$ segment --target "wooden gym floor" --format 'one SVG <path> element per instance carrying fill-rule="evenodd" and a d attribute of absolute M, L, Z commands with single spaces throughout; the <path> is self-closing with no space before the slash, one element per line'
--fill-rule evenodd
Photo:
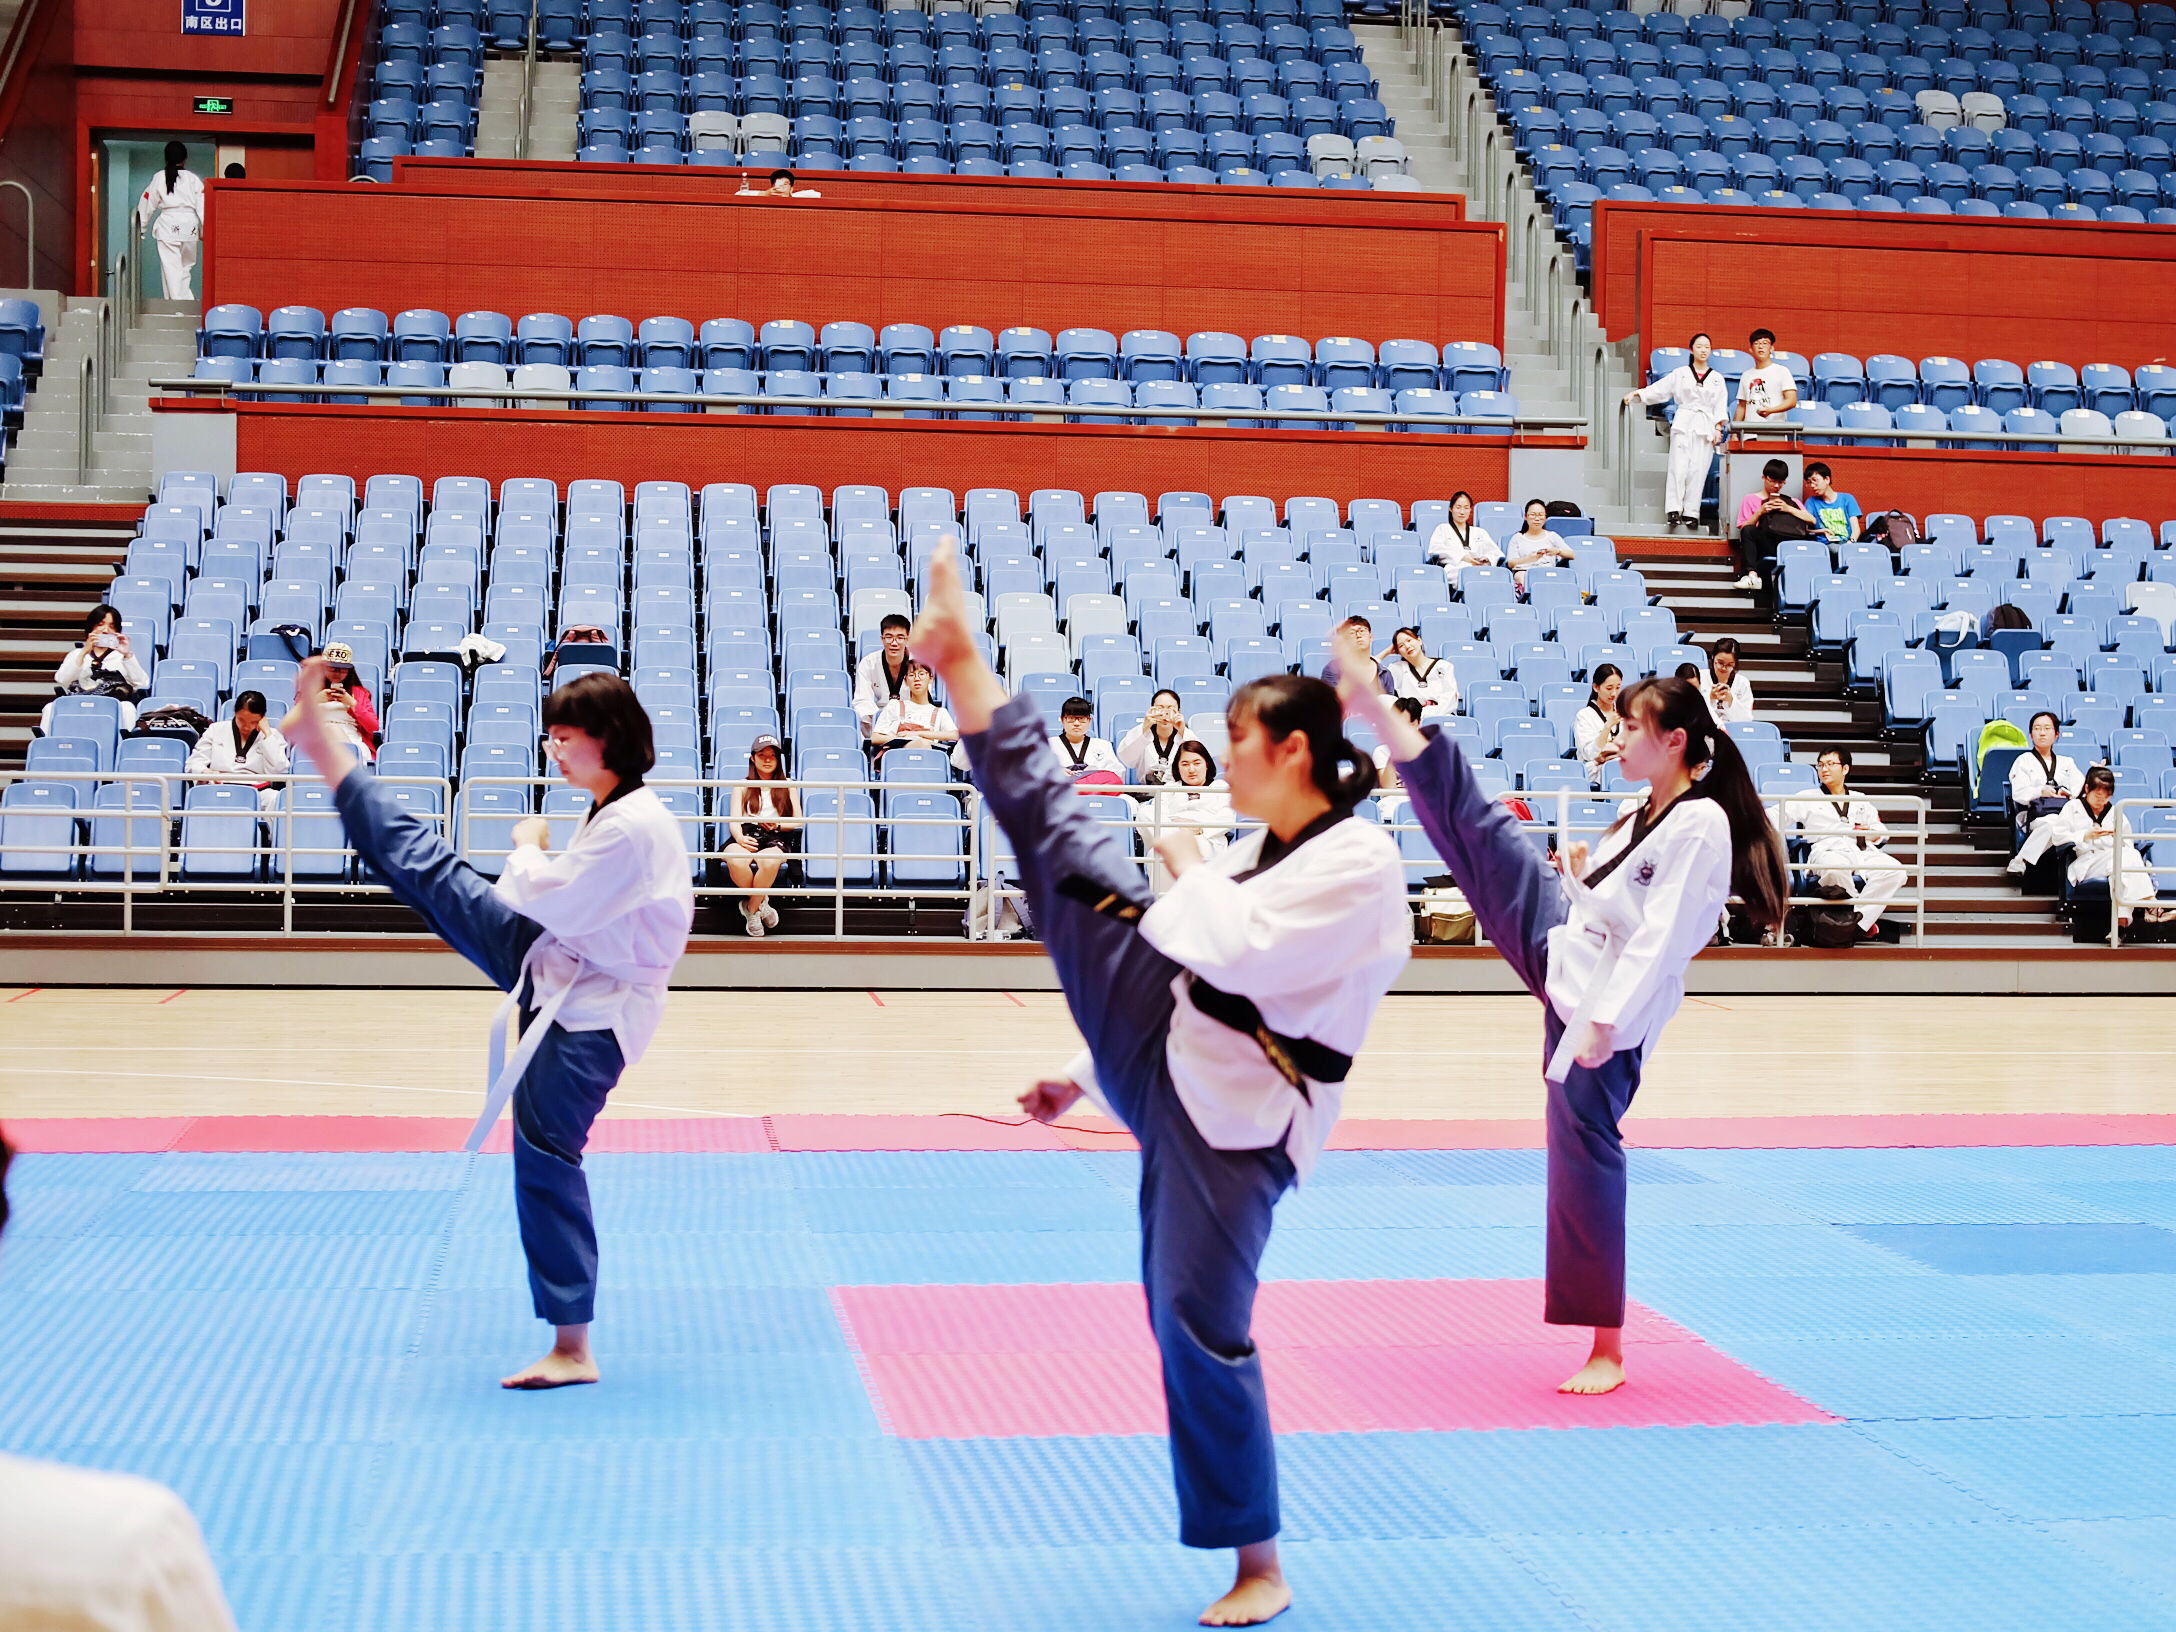
<path fill-rule="evenodd" d="M 497 996 L 457 991 L 0 988 L 0 1118 L 210 1115 L 469 1115 L 480 1101 L 486 1026 Z M 1689 998 L 1652 1061 L 1633 1118 L 2019 1112 L 2176 1113 L 2176 1005 L 2162 998 L 1831 997 Z M 827 1112 L 1016 1114 L 1011 1098 L 1038 1075 L 1057 1073 L 1079 1044 L 1055 993 L 677 992 L 650 1055 L 627 1074 L 606 1115 L 653 1117 Z M 1385 1001 L 1346 1092 L 1346 1116 L 1390 1118 L 1536 1117 L 1539 1113 L 1539 1007 L 1526 997 L 1402 996 Z"/>

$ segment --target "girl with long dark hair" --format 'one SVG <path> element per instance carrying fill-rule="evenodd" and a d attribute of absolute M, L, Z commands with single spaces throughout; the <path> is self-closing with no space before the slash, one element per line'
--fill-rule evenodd
<path fill-rule="evenodd" d="M 1372 726 L 1399 766 L 1412 809 L 1471 903 L 1481 927 L 1544 1007 L 1548 1164 L 1546 1321 L 1594 1328 L 1591 1358 L 1561 1391 L 1604 1394 L 1623 1383 L 1626 1173 L 1620 1122 L 1639 1086 L 1642 1062 L 1682 1000 L 1685 967 L 1712 936 L 1727 897 L 1741 896 L 1747 917 L 1765 929 L 1781 924 L 1788 894 L 1783 848 L 1742 759 L 1694 683 L 1673 679 L 1639 681 L 1624 693 L 1620 762 L 1625 776 L 1649 787 L 1594 844 L 1572 843 L 1552 867 L 1542 861 L 1513 815 L 1481 789 L 1455 737 L 1424 734 L 1364 687 L 1340 688 L 1348 713 Z"/>
<path fill-rule="evenodd" d="M 1161 1352 L 1183 1543 L 1239 1551 L 1235 1586 L 1200 1616 L 1204 1625 L 1250 1625 L 1273 1618 L 1292 1601 L 1277 1560 L 1278 1505 L 1274 1448 L 1261 1363 L 1249 1333 L 1258 1269 L 1279 1195 L 1311 1172 L 1340 1110 L 1343 1084 L 1376 1006 L 1410 955 L 1411 921 L 1398 849 L 1375 823 L 1353 819 L 1353 808 L 1376 784 L 1373 762 L 1345 737 L 1336 693 L 1322 681 L 1282 673 L 1248 683 L 1231 696 L 1225 778 L 1235 811 L 1264 824 L 1205 859 L 1191 828 L 1169 829 L 1153 848 L 1175 883 L 1151 905 L 1133 854 L 1091 816 L 1049 751 L 1034 698 L 1008 695 L 978 650 L 951 540 L 940 545 L 911 649 L 941 673 L 978 786 L 1015 852 L 1022 886 L 1088 1049 L 1060 1077 L 1038 1083 L 1020 1102 L 1037 1120 L 1055 1120 L 1088 1094 L 1135 1134 L 1142 1152 L 1143 1275 L 1152 1329 Z"/>
<path fill-rule="evenodd" d="M 165 144 L 162 168 L 141 193 L 136 210 L 136 231 L 148 234 L 157 247 L 163 299 L 187 301 L 195 298 L 193 278 L 202 235 L 205 197 L 202 179 L 186 168 L 187 148 L 177 140 Z"/>

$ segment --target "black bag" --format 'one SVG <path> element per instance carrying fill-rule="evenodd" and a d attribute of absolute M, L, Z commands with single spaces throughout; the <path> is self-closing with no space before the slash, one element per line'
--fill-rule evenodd
<path fill-rule="evenodd" d="M 2059 814 L 2069 802 L 2067 794 L 2045 794 L 2030 801 L 2021 808 L 2020 815 L 2027 827 L 2034 821 Z"/>
<path fill-rule="evenodd" d="M 1850 893 L 1837 885 L 1822 885 L 1817 891 L 1827 903 L 1845 903 L 1820 905 L 1807 908 L 1804 929 L 1799 938 L 1802 944 L 1831 949 L 1856 946 L 1861 941 L 1857 914 L 1849 904 Z"/>
<path fill-rule="evenodd" d="M 186 738 L 192 745 L 211 722 L 204 714 L 186 705 L 176 704 L 141 713 L 130 735 L 171 736 Z"/>
<path fill-rule="evenodd" d="M 1900 552 L 1906 547 L 1920 542 L 1917 526 L 1912 517 L 1902 511 L 1892 510 L 1876 516 L 1863 527 L 1862 536 L 1865 540 L 1886 543 L 1892 550 Z"/>
<path fill-rule="evenodd" d="M 1546 501 L 1546 515 L 1552 519 L 1561 517 L 1578 519 L 1583 517 L 1583 512 L 1575 502 L 1563 499 Z"/>

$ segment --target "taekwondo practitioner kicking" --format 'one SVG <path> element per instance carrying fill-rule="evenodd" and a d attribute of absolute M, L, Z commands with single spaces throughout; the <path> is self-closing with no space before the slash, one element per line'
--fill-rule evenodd
<path fill-rule="evenodd" d="M 1736 891 L 1748 916 L 1764 928 L 1781 924 L 1788 892 L 1784 852 L 1742 760 L 1693 682 L 1641 680 L 1623 693 L 1622 770 L 1649 787 L 1591 847 L 1575 842 L 1551 870 L 1511 812 L 1482 791 L 1455 737 L 1423 732 L 1366 687 L 1346 683 L 1340 693 L 1351 716 L 1372 726 L 1397 764 L 1415 815 L 1466 894 L 1482 928 L 1544 1008 L 1547 1167 L 1546 1322 L 1594 1328 L 1591 1358 L 1560 1387 L 1566 1393 L 1604 1394 L 1624 1383 L 1626 1165 L 1620 1123 L 1639 1086 L 1642 1063 L 1683 998 L 1685 967 L 1714 934 L 1726 898 Z"/>
<path fill-rule="evenodd" d="M 1183 1543 L 1238 1551 L 1235 1585 L 1199 1616 L 1202 1625 L 1258 1625 L 1291 1604 L 1275 1544 L 1280 1525 L 1274 1447 L 1260 1356 L 1249 1335 L 1258 1271 L 1278 1196 L 1310 1173 L 1340 1110 L 1343 1083 L 1378 1003 L 1410 955 L 1411 922 L 1400 854 L 1378 825 L 1351 816 L 1376 779 L 1373 763 L 1344 737 L 1336 694 L 1321 681 L 1281 674 L 1244 685 L 1230 699 L 1229 795 L 1239 815 L 1265 823 L 1205 860 L 1190 828 L 1173 829 L 1155 849 L 1176 882 L 1153 905 L 1131 850 L 1092 817 L 1051 753 L 1035 699 L 1009 696 L 976 648 L 952 540 L 940 545 L 911 650 L 941 673 L 977 785 L 1012 843 L 1031 910 L 1088 1047 L 1061 1078 L 1036 1084 L 1020 1101 L 1038 1120 L 1055 1120 L 1086 1094 L 1132 1131 L 1141 1146 L 1142 1269 L 1152 1329 L 1160 1351 Z"/>
<path fill-rule="evenodd" d="M 599 1380 L 588 1339 L 597 1279 L 597 1241 L 581 1158 L 591 1127 L 625 1068 L 641 1057 L 661 1020 L 669 977 L 685 947 L 694 914 L 690 862 L 680 824 L 642 780 L 656 762 L 650 721 L 632 689 L 616 675 L 581 675 L 543 700 L 547 757 L 593 801 L 564 854 L 550 854 L 548 821 L 533 815 L 514 827 L 512 851 L 496 886 L 453 852 L 434 827 L 412 816 L 327 728 L 326 663 L 314 657 L 303 665 L 285 732 L 328 782 L 352 847 L 392 892 L 508 995 L 492 1024 L 490 1090 L 466 1147 L 476 1151 L 511 1095 L 516 1206 L 536 1315 L 556 1328 L 554 1346 L 543 1358 L 503 1379 L 507 1388 L 542 1389 Z M 507 1029 L 518 1008 L 521 1034 L 508 1060 Z"/>

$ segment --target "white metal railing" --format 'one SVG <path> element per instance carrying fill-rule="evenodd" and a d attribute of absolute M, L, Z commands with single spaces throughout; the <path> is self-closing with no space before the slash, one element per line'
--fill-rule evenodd
<path fill-rule="evenodd" d="M 524 161 L 529 158 L 530 130 L 533 113 L 534 84 L 539 52 L 539 28 L 537 0 L 531 0 L 527 23 L 526 42 L 523 60 L 516 143 L 516 158 Z"/>
<path fill-rule="evenodd" d="M 1496 435 L 1585 433 L 1589 421 L 1582 417 L 1519 414 L 1507 418 L 1403 411 L 1301 410 L 1264 407 L 1124 406 L 961 402 L 949 399 L 869 399 L 569 389 L 562 391 L 518 387 L 359 385 L 238 383 L 192 378 L 151 380 L 151 388 L 194 396 L 290 397 L 415 398 L 502 409 L 599 402 L 666 406 L 684 413 L 756 410 L 804 412 L 827 417 L 868 417 L 925 424 L 956 416 L 988 415 L 992 422 L 1005 420 L 1062 423 L 1071 420 L 1110 421 L 1270 421 L 1293 424 L 1365 427 L 1438 426 Z"/>
<path fill-rule="evenodd" d="M 46 810 L 8 804 L 0 814 L 73 819 L 68 843 L 25 841 L 0 848 L 0 897 L 119 896 L 125 933 L 133 933 L 138 899 L 247 894 L 277 899 L 283 933 L 293 933 L 296 904 L 316 899 L 390 895 L 358 867 L 347 843 L 298 842 L 296 819 L 338 820 L 330 804 L 296 807 L 294 789 L 318 785 L 311 775 L 267 779 L 279 798 L 269 809 L 192 811 L 173 800 L 179 773 L 0 771 L 0 789 L 28 782 L 123 787 L 123 803 Z M 829 938 L 845 938 L 848 909 L 883 901 L 960 908 L 966 937 L 987 939 L 998 925 L 1002 903 L 1023 898 L 988 842 L 990 831 L 980 793 L 968 783 L 805 778 L 788 782 L 797 803 L 799 883 L 777 882 L 760 893 L 829 909 Z M 552 777 L 477 775 L 453 789 L 444 777 L 384 776 L 382 782 L 429 792 L 414 814 L 438 827 L 464 860 L 495 876 L 511 851 L 511 825 L 539 813 L 536 789 L 567 785 Z M 722 901 L 752 893 L 729 876 L 728 863 L 758 857 L 733 845 L 728 824 L 741 790 L 779 786 L 740 778 L 653 778 L 659 791 L 692 790 L 698 809 L 674 812 L 694 835 L 689 850 L 697 897 Z M 1152 848 L 1168 829 L 1208 830 L 1173 811 L 1170 786 L 1134 785 L 1105 789 L 1097 820 L 1121 835 L 1149 893 L 1160 894 L 1170 883 Z M 1565 789 L 1498 795 L 1523 800 L 1535 816 L 1522 827 L 1559 848 L 1601 837 L 1627 794 Z M 1927 801 L 1914 796 L 1854 795 L 1910 819 L 1886 823 L 1893 855 L 1900 840 L 1909 845 L 1906 882 L 1888 906 L 1913 911 L 1917 938 L 1925 940 Z M 251 843 L 181 845 L 181 823 L 191 815 L 254 816 Z M 957 852 L 900 853 L 886 841 L 899 830 L 957 832 Z M 947 794 L 958 800 L 958 813 L 892 813 L 886 794 Z M 1383 827 L 1394 837 L 1423 835 L 1401 790 L 1384 795 L 1397 803 Z M 1408 890 L 1446 869 L 1442 861 L 1407 854 Z M 951 870 L 952 882 L 898 878 L 894 870 L 902 861 Z M 564 847 L 583 813 L 550 812 L 554 846 Z M 1826 802 L 1822 795 L 1771 795 L 1766 800 L 1781 825 L 1793 803 Z M 509 810 L 472 797 L 490 789 L 521 789 L 521 807 Z M 193 863 L 241 859 L 246 867 L 199 873 Z M 1224 832 L 1239 836 L 1260 824 L 1235 815 Z M 100 821 L 121 823 L 120 842 L 100 837 Z M 1793 906 L 1836 905 L 1819 895 L 1800 895 Z M 868 809 L 848 808 L 851 792 L 868 796 Z M 20 870 L 7 863 L 23 855 L 37 864 Z M 1605 820 L 1591 809 L 1596 800 L 1611 806 Z M 810 794 L 829 809 L 809 810 Z"/>
<path fill-rule="evenodd" d="M 2176 861 L 2142 858 L 2145 876 L 2141 884 L 2136 865 L 2127 861 L 2127 853 L 2134 844 L 2168 843 L 2176 849 L 2176 822 L 2172 822 L 2166 832 L 2139 832 L 2132 813 L 2155 810 L 2176 810 L 2176 799 L 2139 797 L 2129 797 L 2113 801 L 2110 814 L 2115 826 L 2109 878 L 2110 904 L 2109 943 L 2112 949 L 2122 947 L 2122 900 L 2127 887 L 2137 884 L 2157 897 L 2154 903 L 2136 903 L 2133 911 L 2146 911 L 2149 905 L 2157 905 L 2161 878 L 2176 874 Z"/>

